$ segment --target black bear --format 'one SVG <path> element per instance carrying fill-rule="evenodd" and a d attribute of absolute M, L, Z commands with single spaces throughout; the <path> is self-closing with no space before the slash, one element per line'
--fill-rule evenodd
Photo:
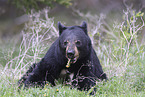
<path fill-rule="evenodd" d="M 26 73 L 19 81 L 19 86 L 22 86 L 24 83 L 24 87 L 34 86 L 38 85 L 39 86 L 44 86 L 46 82 L 50 82 L 54 87 L 55 85 L 55 80 L 59 78 L 63 75 L 61 74 L 65 69 L 66 76 L 70 74 L 74 76 L 71 76 L 71 85 L 78 88 L 80 90 L 88 90 L 93 86 L 94 86 L 97 80 L 103 80 L 103 79 L 107 80 L 107 76 L 106 75 L 103 71 L 98 58 L 92 46 L 91 41 L 88 35 L 87 28 L 87 24 L 88 23 L 84 22 L 79 26 L 66 26 L 62 25 L 59 21 L 58 25 L 59 33 L 59 37 L 52 45 L 42 60 L 38 63 L 34 64 L 30 67 Z M 68 82 L 68 76 L 66 78 Z"/>

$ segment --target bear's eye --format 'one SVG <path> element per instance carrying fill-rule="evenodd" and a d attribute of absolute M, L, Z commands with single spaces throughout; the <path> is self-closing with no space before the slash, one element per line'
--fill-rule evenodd
<path fill-rule="evenodd" d="M 68 41 L 64 41 L 63 45 L 66 47 L 68 43 Z"/>
<path fill-rule="evenodd" d="M 76 46 L 81 46 L 81 42 L 82 41 L 79 40 L 75 41 Z"/>

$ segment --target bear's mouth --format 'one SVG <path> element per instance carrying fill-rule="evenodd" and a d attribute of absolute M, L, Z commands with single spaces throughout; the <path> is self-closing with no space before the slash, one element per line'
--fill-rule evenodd
<path fill-rule="evenodd" d="M 70 57 L 66 56 L 70 64 L 72 64 L 76 63 L 77 60 L 79 56 L 78 55 L 76 56 L 72 56 Z"/>
<path fill-rule="evenodd" d="M 69 68 L 70 67 L 70 63 L 71 64 L 77 63 L 76 62 L 78 58 L 77 57 L 72 59 L 68 58 L 68 61 L 66 67 Z"/>
<path fill-rule="evenodd" d="M 76 63 L 77 59 L 78 58 L 72 58 L 74 59 L 69 59 L 71 64 L 72 64 Z"/>

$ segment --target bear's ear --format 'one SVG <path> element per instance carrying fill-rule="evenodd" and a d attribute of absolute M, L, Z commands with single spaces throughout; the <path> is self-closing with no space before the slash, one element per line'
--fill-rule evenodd
<path fill-rule="evenodd" d="M 59 35 L 61 35 L 63 30 L 67 29 L 66 28 L 63 24 L 60 23 L 62 22 L 58 22 Z"/>
<path fill-rule="evenodd" d="M 87 24 L 84 20 L 83 23 L 82 22 L 81 27 L 84 31 L 86 35 L 88 35 L 87 28 Z"/>

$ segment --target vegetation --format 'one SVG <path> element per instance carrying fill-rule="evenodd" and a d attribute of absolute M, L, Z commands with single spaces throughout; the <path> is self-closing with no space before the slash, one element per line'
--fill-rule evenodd
<path fill-rule="evenodd" d="M 32 8 L 33 9 L 37 10 L 41 9 L 42 6 L 41 5 L 45 6 L 52 7 L 56 4 L 58 4 L 63 5 L 67 7 L 71 5 L 71 0 L 9 0 L 9 3 L 12 4 L 16 5 L 16 7 L 23 10 L 27 12 L 30 12 Z"/>
<path fill-rule="evenodd" d="M 78 12 L 82 17 L 88 20 L 91 28 L 89 32 L 98 56 L 105 71 L 109 78 L 108 82 L 96 82 L 97 91 L 95 96 L 106 97 L 114 97 L 112 96 L 121 97 L 145 97 L 145 44 L 141 40 L 139 36 L 140 32 L 144 26 L 143 13 L 141 12 L 136 12 L 132 10 L 128 9 L 124 14 L 124 20 L 121 24 L 117 23 L 112 26 L 110 26 L 103 21 L 104 17 L 100 16 L 100 17 L 96 16 L 86 15 Z M 18 92 L 17 82 L 27 69 L 32 63 L 37 62 L 42 58 L 48 49 L 52 41 L 58 37 L 58 33 L 56 29 L 52 18 L 48 18 L 47 14 L 47 9 L 44 9 L 43 11 L 35 13 L 29 14 L 30 20 L 26 25 L 22 33 L 23 38 L 20 43 L 16 41 L 16 43 L 11 40 L 7 46 L 3 46 L 2 43 L 0 49 L 0 73 L 1 71 L 0 80 L 0 97 L 6 97 L 4 96 L 11 97 L 13 96 L 18 97 L 26 97 L 24 96 L 33 97 L 46 97 L 44 96 L 50 97 L 54 96 L 55 97 L 86 97 L 90 96 L 89 93 L 93 90 L 87 91 L 89 92 L 83 91 L 79 91 L 76 89 L 71 89 L 71 87 L 63 85 L 56 81 L 58 85 L 52 88 L 48 82 L 44 89 L 36 88 L 31 88 L 27 90 L 22 90 Z"/>

